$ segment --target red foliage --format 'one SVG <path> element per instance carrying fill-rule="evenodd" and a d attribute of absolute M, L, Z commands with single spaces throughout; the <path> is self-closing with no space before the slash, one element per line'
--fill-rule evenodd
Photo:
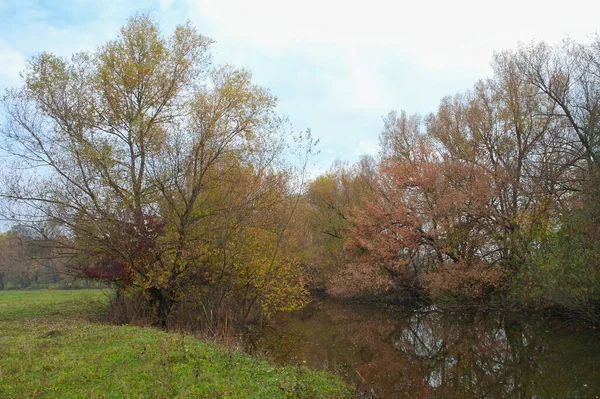
<path fill-rule="evenodd" d="M 422 277 L 423 283 L 429 292 L 435 297 L 442 297 L 447 295 L 461 298 L 462 299 L 482 299 L 501 288 L 505 278 L 504 272 L 498 268 L 486 262 L 469 262 L 462 260 L 460 261 L 441 265 L 435 272 L 425 272 Z"/>
<path fill-rule="evenodd" d="M 345 247 L 354 259 L 333 282 L 331 293 L 344 296 L 366 293 L 379 293 L 393 288 L 416 289 L 423 287 L 422 277 L 426 274 L 426 286 L 436 293 L 443 289 L 456 290 L 475 297 L 485 291 L 484 287 L 496 287 L 501 277 L 485 259 L 489 234 L 486 222 L 492 197 L 490 177 L 482 167 L 462 161 L 439 159 L 424 143 L 415 149 L 409 158 L 381 165 L 375 180 L 375 198 L 356 211 L 350 236 Z M 481 281 L 468 290 L 462 288 L 466 280 Z M 439 283 L 446 277 L 457 279 L 455 283 L 446 285 Z M 441 273 L 438 280 L 435 273 Z"/>
<path fill-rule="evenodd" d="M 99 266 L 86 267 L 81 269 L 83 276 L 92 279 L 106 280 L 113 282 L 123 281 L 126 286 L 130 284 L 131 280 L 126 263 L 120 262 L 104 258 L 102 261 L 98 262 Z"/>
<path fill-rule="evenodd" d="M 165 222 L 144 214 L 142 222 L 135 222 L 131 221 L 123 222 L 121 226 L 122 239 L 127 243 L 130 249 L 130 253 L 135 263 L 143 267 L 147 267 L 153 264 L 157 261 L 158 255 L 161 251 L 159 240 L 160 236 L 164 234 L 165 230 Z"/>
<path fill-rule="evenodd" d="M 112 282 L 117 282 L 124 285 L 131 285 L 134 274 L 133 264 L 140 270 L 147 269 L 156 262 L 160 251 L 159 237 L 164 233 L 165 223 L 151 216 L 144 215 L 142 222 L 127 221 L 119 223 L 112 238 L 119 241 L 131 258 L 123 259 L 111 252 L 106 254 L 101 250 L 89 251 L 84 264 L 79 269 L 82 275 L 87 278 L 105 280 Z"/>

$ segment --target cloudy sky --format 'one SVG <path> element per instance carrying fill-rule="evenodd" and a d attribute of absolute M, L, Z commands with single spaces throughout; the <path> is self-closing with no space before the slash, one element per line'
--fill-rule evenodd
<path fill-rule="evenodd" d="M 335 159 L 355 161 L 361 153 L 376 153 L 382 116 L 391 110 L 424 113 L 435 111 L 442 96 L 469 89 L 476 81 L 490 75 L 489 63 L 494 51 L 516 48 L 518 43 L 536 41 L 556 42 L 567 36 L 584 43 L 599 29 L 598 20 L 599 2 L 592 0 L 508 0 L 491 2 L 483 0 L 425 1 L 360 0 L 148 0 L 138 1 L 116 0 L 0 0 L 0 90 L 19 84 L 19 72 L 28 58 L 42 51 L 50 51 L 65 57 L 80 50 L 93 50 L 97 45 L 115 37 L 120 26 L 136 11 L 149 12 L 167 33 L 176 25 L 190 19 L 203 34 L 217 40 L 212 49 L 216 62 L 246 67 L 253 72 L 256 82 L 269 88 L 280 100 L 280 112 L 289 116 L 296 130 L 310 129 L 321 140 L 316 169 L 323 170 Z"/>

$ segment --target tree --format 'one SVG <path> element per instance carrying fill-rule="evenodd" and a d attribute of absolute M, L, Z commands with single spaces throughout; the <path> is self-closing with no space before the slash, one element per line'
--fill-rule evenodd
<path fill-rule="evenodd" d="M 288 122 L 275 113 L 276 98 L 265 89 L 252 83 L 250 72 L 228 66 L 210 66 L 209 39 L 199 34 L 189 23 L 176 28 L 172 35 L 164 39 L 157 25 L 146 15 L 136 15 L 122 28 L 118 38 L 98 48 L 97 52 L 75 54 L 69 61 L 44 52 L 31 60 L 23 74 L 24 87 L 8 91 L 3 101 L 7 122 L 3 129 L 9 151 L 21 172 L 8 178 L 2 197 L 19 205 L 11 215 L 22 222 L 51 221 L 58 229 L 54 238 L 55 250 L 71 259 L 70 266 L 87 276 L 109 279 L 121 287 L 132 285 L 143 291 L 156 314 L 158 323 L 164 326 L 171 310 L 188 289 L 196 288 L 211 292 L 240 278 L 240 265 L 255 265 L 252 275 L 263 267 L 267 270 L 259 282 L 246 279 L 255 289 L 255 302 L 263 301 L 278 279 L 278 271 L 285 269 L 287 289 L 303 292 L 299 268 L 282 269 L 284 220 L 292 210 L 289 206 L 291 176 L 282 159 Z M 259 237 L 265 245 L 248 253 L 235 244 Z M 259 216 L 272 215 L 260 224 Z"/>
<path fill-rule="evenodd" d="M 23 241 L 21 237 L 9 232 L 0 234 L 0 290 L 4 290 L 7 282 L 12 282 L 18 286 L 27 285 L 32 274 L 32 263 L 29 258 Z"/>
<path fill-rule="evenodd" d="M 579 154 L 590 166 L 598 163 L 600 147 L 600 83 L 598 79 L 600 71 L 600 35 L 589 45 L 582 45 L 566 38 L 560 46 L 550 46 L 544 43 L 535 44 L 524 46 L 516 53 L 506 51 L 503 56 L 514 60 L 523 78 L 539 89 L 543 94 L 556 105 L 555 115 L 563 119 L 567 123 L 563 133 L 571 145 L 577 144 Z"/>
<path fill-rule="evenodd" d="M 558 45 L 553 46 L 541 43 L 522 46 L 517 52 L 503 52 L 495 58 L 503 63 L 514 65 L 517 74 L 522 81 L 536 89 L 535 96 L 548 105 L 543 113 L 537 112 L 543 119 L 553 121 L 554 127 L 545 143 L 543 180 L 548 193 L 552 193 L 550 228 L 531 247 L 530 263 L 519 277 L 518 285 L 527 289 L 517 289 L 520 299 L 529 302 L 540 302 L 558 304 L 564 307 L 585 312 L 587 318 L 597 317 L 597 310 L 592 310 L 598 300 L 599 280 L 597 241 L 597 208 L 598 166 L 600 146 L 600 82 L 598 78 L 600 71 L 600 37 L 596 36 L 590 44 L 585 45 L 566 39 Z"/>
<path fill-rule="evenodd" d="M 437 112 L 426 117 L 393 112 L 386 117 L 380 139 L 382 147 L 378 188 L 379 202 L 368 204 L 357 219 L 351 246 L 357 246 L 363 259 L 362 266 L 378 264 L 394 276 L 387 282 L 392 285 L 407 284 L 417 287 L 424 283 L 435 292 L 445 291 L 470 296 L 482 296 L 488 291 L 485 286 L 498 288 L 505 275 L 512 276 L 531 259 L 531 249 L 544 233 L 552 214 L 551 203 L 565 194 L 566 179 L 571 177 L 577 162 L 562 150 L 557 135 L 559 120 L 552 115 L 556 104 L 538 95 L 539 89 L 521 76 L 514 59 L 498 56 L 494 64 L 494 77 L 477 83 L 472 91 L 443 99 Z M 380 280 L 386 274 L 375 273 Z"/>
<path fill-rule="evenodd" d="M 305 209 L 306 219 L 309 225 L 305 228 L 310 239 L 310 262 L 313 266 L 312 279 L 318 289 L 327 289 L 331 278 L 349 262 L 348 255 L 343 248 L 344 242 L 348 237 L 354 210 L 360 207 L 363 202 L 371 197 L 372 171 L 376 161 L 370 157 L 363 157 L 359 162 L 353 165 L 340 162 L 336 162 L 327 173 L 316 178 L 309 184 L 305 197 Z"/>
<path fill-rule="evenodd" d="M 485 296 L 489 290 L 497 287 L 502 278 L 502 273 L 489 261 L 494 251 L 486 246 L 488 226 L 485 221 L 491 202 L 489 178 L 485 170 L 475 165 L 452 160 L 446 160 L 436 154 L 428 140 L 416 138 L 416 144 L 404 155 L 382 163 L 377 173 L 374 188 L 374 199 L 365 202 L 363 209 L 356 210 L 350 237 L 345 246 L 355 255 L 355 259 L 338 278 L 336 292 L 343 295 L 353 295 L 366 292 L 378 294 L 390 290 L 400 290 L 403 295 L 414 296 L 427 284 L 434 290 L 441 287 L 439 279 L 432 276 L 453 277 L 457 286 L 468 284 L 473 288 L 456 289 L 454 293 L 475 297 Z M 458 276 L 447 271 L 462 271 Z"/>
<path fill-rule="evenodd" d="M 556 119 L 550 116 L 555 106 L 537 95 L 537 89 L 520 77 L 513 61 L 497 57 L 494 64 L 495 74 L 493 78 L 477 83 L 473 91 L 443 100 L 437 113 L 428 118 L 428 134 L 438 143 L 437 147 L 446 158 L 475 164 L 487 171 L 493 191 L 494 200 L 489 210 L 488 220 L 493 227 L 490 231 L 489 244 L 497 249 L 497 259 L 509 273 L 517 271 L 522 264 L 528 261 L 533 231 L 546 222 L 550 214 L 549 203 L 565 193 L 561 185 L 571 166 L 554 144 L 554 137 L 557 126 Z"/>
<path fill-rule="evenodd" d="M 0 261 L 0 290 L 5 290 L 5 277 L 9 271 L 11 267 L 11 262 L 10 258 L 6 254 L 7 250 L 10 244 L 9 242 L 10 238 L 3 234 L 0 238 L 0 250 L 2 253 L 2 258 Z"/>
<path fill-rule="evenodd" d="M 363 291 L 378 292 L 400 288 L 404 291 L 427 289 L 431 294 L 481 298 L 494 291 L 510 294 L 511 298 L 541 298 L 546 303 L 573 304 L 588 310 L 596 305 L 598 292 L 596 214 L 600 114 L 599 55 L 600 41 L 597 36 L 591 45 L 581 45 L 568 40 L 557 46 L 549 46 L 543 43 L 496 55 L 492 63 L 493 76 L 476 84 L 472 90 L 442 99 L 438 111 L 425 117 L 392 112 L 385 118 L 380 140 L 382 149 L 373 181 L 374 197 L 353 209 L 346 248 L 356 256 L 339 277 L 338 293 L 354 295 Z M 580 254 L 576 259 L 567 254 L 572 252 Z"/>

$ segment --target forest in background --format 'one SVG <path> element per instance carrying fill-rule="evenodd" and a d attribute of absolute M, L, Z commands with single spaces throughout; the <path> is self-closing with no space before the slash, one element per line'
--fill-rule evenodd
<path fill-rule="evenodd" d="M 311 291 L 350 299 L 433 300 L 440 304 L 500 304 L 569 310 L 594 323 L 600 320 L 600 177 L 598 169 L 600 145 L 600 36 L 587 46 L 568 40 L 553 47 L 540 42 L 494 56 L 492 77 L 478 82 L 470 91 L 442 99 L 437 112 L 424 116 L 392 112 L 384 118 L 380 139 L 381 153 L 352 164 L 334 163 L 329 172 L 307 182 L 307 167 L 317 144 L 309 132 L 295 135 L 286 118 L 276 113 L 277 99 L 266 89 L 253 83 L 248 70 L 213 64 L 209 49 L 212 42 L 187 23 L 166 37 L 147 15 L 132 16 L 117 38 L 92 52 L 75 54 L 67 60 L 45 52 L 31 59 L 23 75 L 23 87 L 8 90 L 3 99 L 4 163 L 2 189 L 4 218 L 14 222 L 40 245 L 20 249 L 47 263 L 72 276 L 105 281 L 118 288 L 113 308 L 122 312 L 121 322 L 145 316 L 164 328 L 179 319 L 192 328 L 206 328 L 218 323 L 244 323 L 307 304 Z M 3 254 L 14 253 L 25 234 L 18 231 L 5 234 L 1 244 Z M 16 261 L 0 264 L 2 280 L 14 280 Z"/>

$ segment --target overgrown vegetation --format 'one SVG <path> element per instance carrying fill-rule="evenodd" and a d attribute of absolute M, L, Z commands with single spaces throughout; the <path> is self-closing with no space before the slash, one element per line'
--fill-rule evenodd
<path fill-rule="evenodd" d="M 24 397 L 63 398 L 96 397 L 114 398 L 133 397 L 163 398 L 167 397 L 230 398 L 343 398 L 352 396 L 350 389 L 335 376 L 299 367 L 274 367 L 264 361 L 252 359 L 244 354 L 198 340 L 193 337 L 163 332 L 156 329 L 127 326 L 114 326 L 90 322 L 90 318 L 96 318 L 105 311 L 108 292 L 93 290 L 39 291 L 5 291 L 0 294 L 0 396 L 9 398 Z"/>
<path fill-rule="evenodd" d="M 543 43 L 497 54 L 492 63 L 495 75 L 477 83 L 471 91 L 442 99 L 437 112 L 424 116 L 393 112 L 385 118 L 380 138 L 381 152 L 376 159 L 364 159 L 359 164 L 333 168 L 331 172 L 314 180 L 308 191 L 308 207 L 312 213 L 313 229 L 320 233 L 317 244 L 331 249 L 329 255 L 319 251 L 314 261 L 334 265 L 322 270 L 330 294 L 350 297 L 395 293 L 403 297 L 431 297 L 438 301 L 469 302 L 505 301 L 532 306 L 557 306 L 574 311 L 591 321 L 600 322 L 600 232 L 598 181 L 600 136 L 600 36 L 591 45 L 583 45 L 567 40 L 554 48 Z"/>

